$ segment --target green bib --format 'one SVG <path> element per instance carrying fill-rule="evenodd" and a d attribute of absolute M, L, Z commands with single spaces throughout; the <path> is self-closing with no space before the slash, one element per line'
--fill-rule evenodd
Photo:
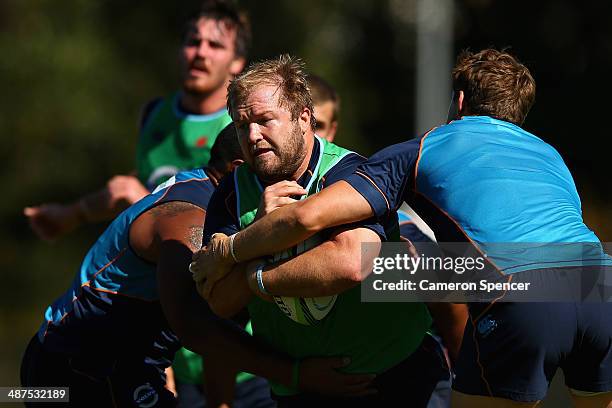
<path fill-rule="evenodd" d="M 179 98 L 179 92 L 160 101 L 150 114 L 141 130 L 137 151 L 137 174 L 140 181 L 151 190 L 158 185 L 182 170 L 197 168 L 207 165 L 210 158 L 210 151 L 220 131 L 232 121 L 225 109 L 208 115 L 194 115 L 181 113 L 178 108 Z"/>
<path fill-rule="evenodd" d="M 360 287 L 356 286 L 336 296 L 333 303 L 322 319 L 314 319 L 302 324 L 289 317 L 277 303 L 266 302 L 257 297 L 248 305 L 255 336 L 277 349 L 295 358 L 322 356 L 349 356 L 352 362 L 343 370 L 352 373 L 381 373 L 401 362 L 417 348 L 431 324 L 431 318 L 424 304 L 416 303 L 361 303 Z M 244 164 L 236 170 L 234 177 L 237 196 L 237 215 L 242 230 L 253 222 L 260 202 L 262 187 L 254 173 Z M 326 174 L 343 158 L 351 152 L 317 137 L 315 142 L 320 145 L 318 162 L 310 182 L 306 189 L 309 195 L 319 192 Z M 324 235 L 316 235 L 308 240 L 271 258 L 272 262 L 301 254 L 326 239 Z M 294 389 L 290 389 L 279 384 L 271 383 L 272 390 L 279 395 L 290 395 L 298 392 Z M 298 304 L 304 300 L 296 299 Z"/>

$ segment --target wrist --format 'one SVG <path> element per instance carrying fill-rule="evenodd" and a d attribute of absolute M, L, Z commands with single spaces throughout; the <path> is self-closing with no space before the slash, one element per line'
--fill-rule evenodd
<path fill-rule="evenodd" d="M 262 260 L 257 260 L 252 262 L 248 265 L 246 270 L 247 274 L 247 279 L 249 288 L 253 293 L 259 297 L 266 298 L 270 296 L 263 282 L 263 276 L 265 268 L 265 262 Z"/>

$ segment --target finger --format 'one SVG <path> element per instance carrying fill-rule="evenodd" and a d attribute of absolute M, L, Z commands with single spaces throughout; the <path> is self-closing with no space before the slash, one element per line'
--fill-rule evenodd
<path fill-rule="evenodd" d="M 208 280 L 204 283 L 203 288 L 203 294 L 204 299 L 208 300 L 212 291 L 214 284 L 210 284 L 212 283 Z"/>
<path fill-rule="evenodd" d="M 196 274 L 198 269 L 197 268 L 197 263 L 195 262 L 191 262 L 188 268 L 192 275 L 195 281 L 196 280 L 197 282 L 196 278 Z"/>
<path fill-rule="evenodd" d="M 25 207 L 23 211 L 23 214 L 28 217 L 36 215 L 38 212 L 38 208 L 36 207 Z"/>
<path fill-rule="evenodd" d="M 278 197 L 276 203 L 275 203 L 277 208 L 283 206 L 299 201 L 289 197 Z"/>
<path fill-rule="evenodd" d="M 208 247 L 204 246 L 199 250 L 195 251 L 192 256 L 192 261 L 197 262 L 204 254 L 206 252 L 207 248 Z"/>
<path fill-rule="evenodd" d="M 281 196 L 302 195 L 308 193 L 305 189 L 298 185 L 293 185 L 289 186 L 284 186 L 277 191 L 276 190 L 276 195 Z"/>

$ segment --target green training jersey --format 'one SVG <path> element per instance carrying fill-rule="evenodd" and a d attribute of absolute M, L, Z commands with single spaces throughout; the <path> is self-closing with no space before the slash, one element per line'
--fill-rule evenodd
<path fill-rule="evenodd" d="M 157 102 L 145 119 L 141 129 L 139 141 L 137 147 L 137 175 L 140 181 L 151 190 L 174 175 L 179 171 L 202 167 L 208 164 L 211 149 L 220 131 L 232 121 L 225 108 L 214 113 L 205 115 L 196 115 L 183 112 L 179 106 L 180 93 L 178 92 Z"/>
<path fill-rule="evenodd" d="M 344 370 L 351 373 L 381 373 L 401 362 L 417 349 L 431 324 L 431 318 L 425 305 L 421 303 L 362 303 L 359 284 L 358 285 L 338 295 L 331 310 L 324 318 L 309 325 L 301 324 L 291 319 L 274 303 L 264 301 L 256 296 L 249 306 L 249 313 L 252 320 L 254 335 L 262 339 L 273 347 L 295 358 L 319 356 L 349 356 L 352 362 Z M 254 219 L 260 200 L 262 189 L 255 175 L 245 164 L 235 171 L 235 186 L 238 198 L 237 207 L 240 229 L 246 228 Z M 321 187 L 325 174 L 350 152 L 333 144 L 317 138 L 321 145 L 319 161 L 307 190 L 309 195 L 316 193 Z M 316 236 L 276 256 L 271 259 L 285 259 L 306 251 L 321 242 L 323 238 Z M 290 389 L 279 384 L 271 383 L 273 391 L 279 395 L 290 395 L 298 392 L 294 389 Z"/>

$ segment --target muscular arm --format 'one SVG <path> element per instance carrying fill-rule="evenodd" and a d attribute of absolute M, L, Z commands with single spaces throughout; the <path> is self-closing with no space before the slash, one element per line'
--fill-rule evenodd
<path fill-rule="evenodd" d="M 467 306 L 463 304 L 441 303 L 428 303 L 427 305 L 434 322 L 434 324 L 448 350 L 452 363 L 456 362 L 462 342 L 464 331 L 468 316 Z"/>
<path fill-rule="evenodd" d="M 49 203 L 23 209 L 25 214 L 28 219 L 31 227 L 38 236 L 45 240 L 52 240 L 60 237 L 76 229 L 80 226 L 87 223 L 111 220 L 126 208 L 149 193 L 147 189 L 133 176 L 114 176 L 104 188 L 86 195 L 74 202 L 67 204 Z"/>
<path fill-rule="evenodd" d="M 265 288 L 269 293 L 280 296 L 309 297 L 328 296 L 340 293 L 360 283 L 372 269 L 374 257 L 378 256 L 381 241 L 379 236 L 371 230 L 366 228 L 358 228 L 339 232 L 318 246 L 296 257 L 265 268 L 262 276 Z M 250 280 L 251 288 L 257 295 L 261 295 L 253 275 Z M 363 248 L 367 251 L 362 252 L 362 243 L 370 243 Z"/>
<path fill-rule="evenodd" d="M 247 260 L 256 258 L 283 250 L 303 241 L 323 229 L 364 220 L 373 216 L 373 212 L 367 200 L 345 181 L 340 181 L 324 189 L 320 192 L 300 202 L 282 207 L 267 215 L 236 235 L 234 242 L 234 250 L 238 259 Z"/>
<path fill-rule="evenodd" d="M 263 275 L 264 286 L 269 293 L 280 296 L 307 297 L 329 296 L 343 292 L 360 283 L 372 269 L 374 259 L 380 251 L 380 236 L 371 230 L 364 227 L 336 232 L 329 240 L 294 258 L 265 267 Z M 237 313 L 248 304 L 254 294 L 267 301 L 272 301 L 271 297 L 262 293 L 258 287 L 255 274 L 259 261 L 234 265 L 232 272 L 216 283 L 208 298 L 211 308 L 218 316 L 228 318 Z M 369 243 L 364 247 L 366 251 L 362 252 L 363 242 Z"/>
<path fill-rule="evenodd" d="M 197 225 L 202 228 L 204 212 L 198 207 L 187 203 L 172 202 L 159 206 L 157 210 L 148 212 L 152 224 L 154 241 L 158 243 L 157 271 L 160 300 L 168 322 L 186 347 L 206 357 L 212 353 L 223 353 L 226 365 L 264 376 L 284 384 L 291 384 L 291 362 L 268 348 L 258 343 L 243 330 L 229 322 L 215 318 L 205 302 L 198 295 L 189 272 L 188 267 L 193 251 L 197 249 L 201 243 L 201 235 L 193 234 L 193 226 Z"/>

